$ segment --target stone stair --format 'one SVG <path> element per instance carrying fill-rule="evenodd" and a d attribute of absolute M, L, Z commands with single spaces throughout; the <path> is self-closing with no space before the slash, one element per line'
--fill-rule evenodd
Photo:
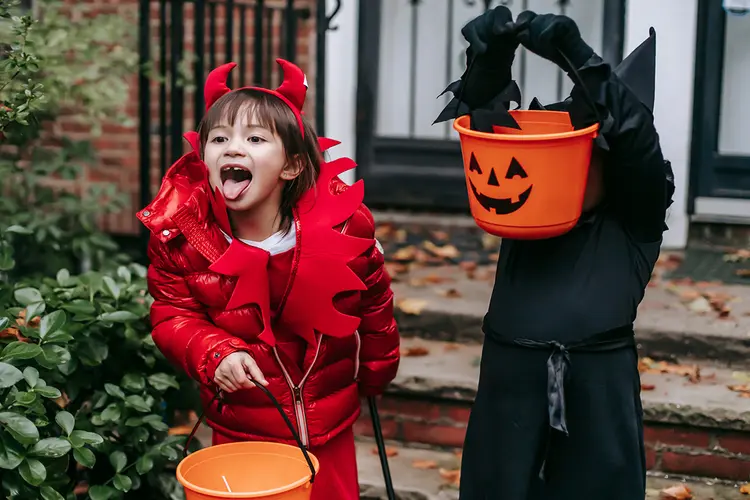
<path fill-rule="evenodd" d="M 648 469 L 655 473 L 674 474 L 748 482 L 750 478 L 750 399 L 727 387 L 744 383 L 732 369 L 704 362 L 685 366 L 653 362 L 649 371 L 641 373 Z M 387 392 L 379 401 L 379 412 L 385 440 L 410 448 L 439 450 L 455 457 L 462 445 L 469 414 L 478 379 L 481 346 L 477 343 L 463 344 L 453 342 L 405 337 L 403 341 L 403 355 L 399 373 Z M 364 404 L 362 416 L 355 426 L 357 436 L 372 437 L 372 430 L 368 410 Z"/>

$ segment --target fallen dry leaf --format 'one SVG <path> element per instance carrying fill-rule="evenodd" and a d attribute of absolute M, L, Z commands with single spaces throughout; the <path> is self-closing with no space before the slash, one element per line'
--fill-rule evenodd
<path fill-rule="evenodd" d="M 430 351 L 426 348 L 422 346 L 413 346 L 415 347 L 410 347 L 402 349 L 402 355 L 406 357 L 417 357 L 429 355 Z"/>
<path fill-rule="evenodd" d="M 644 391 L 650 391 L 655 389 L 655 385 L 651 384 L 646 384 L 642 383 L 641 386 L 641 390 Z"/>
<path fill-rule="evenodd" d="M 724 255 L 724 261 L 729 262 L 739 262 L 744 261 L 750 259 L 750 249 L 740 249 L 735 252 Z"/>
<path fill-rule="evenodd" d="M 387 241 L 394 231 L 394 226 L 390 223 L 381 223 L 377 225 L 374 235 L 376 239 L 383 241 Z"/>
<path fill-rule="evenodd" d="M 691 500 L 693 497 L 692 493 L 690 489 L 683 485 L 675 485 L 660 491 L 660 500 Z"/>
<path fill-rule="evenodd" d="M 393 276 L 404 273 L 408 272 L 408 268 L 405 264 L 398 262 L 386 262 L 385 265 L 389 275 Z"/>
<path fill-rule="evenodd" d="M 399 454 L 398 449 L 392 447 L 386 446 L 386 456 L 390 458 L 393 457 L 397 456 Z M 379 454 L 379 450 L 378 450 L 377 446 L 371 449 L 372 454 L 377 455 Z"/>
<path fill-rule="evenodd" d="M 460 344 L 454 342 L 450 342 L 445 344 L 444 349 L 447 352 L 455 351 L 459 349 L 460 348 Z"/>
<path fill-rule="evenodd" d="M 426 250 L 439 257 L 446 259 L 455 259 L 459 257 L 460 253 L 458 249 L 454 246 L 449 244 L 444 246 L 437 246 L 432 242 L 428 240 L 423 242 L 423 246 Z"/>
<path fill-rule="evenodd" d="M 472 261 L 463 261 L 459 263 L 459 268 L 465 271 L 475 271 L 478 265 L 476 262 Z"/>
<path fill-rule="evenodd" d="M 433 460 L 416 460 L 411 463 L 414 468 L 426 470 L 429 469 L 436 469 L 439 465 Z"/>
<path fill-rule="evenodd" d="M 727 387 L 730 391 L 737 392 L 740 397 L 746 398 L 750 398 L 750 384 L 743 384 L 741 385 L 728 385 Z"/>
<path fill-rule="evenodd" d="M 741 494 L 748 495 L 750 495 L 750 483 L 746 484 L 744 484 L 740 486 L 739 490 Z"/>
<path fill-rule="evenodd" d="M 460 485 L 460 469 L 456 469 L 450 470 L 441 468 L 439 471 L 440 475 L 443 479 L 445 483 L 451 486 L 458 488 Z"/>
<path fill-rule="evenodd" d="M 457 290 L 452 288 L 450 289 L 440 290 L 438 293 L 442 296 L 448 298 L 458 298 L 462 297 L 462 294 Z"/>
<path fill-rule="evenodd" d="M 404 229 L 398 229 L 395 233 L 395 234 L 394 238 L 397 243 L 404 243 L 407 239 L 408 234 L 406 230 Z"/>
<path fill-rule="evenodd" d="M 410 261 L 415 260 L 417 255 L 418 249 L 414 245 L 410 245 L 405 247 L 400 248 L 393 253 L 390 257 L 394 261 L 406 262 Z"/>
<path fill-rule="evenodd" d="M 750 277 L 750 269 L 739 269 L 735 271 L 735 274 L 740 277 Z"/>
<path fill-rule="evenodd" d="M 425 300 L 421 299 L 405 298 L 397 301 L 397 307 L 402 311 L 407 314 L 414 315 L 420 315 L 424 307 L 429 303 Z"/>
<path fill-rule="evenodd" d="M 639 372 L 644 373 L 671 374 L 687 377 L 690 382 L 695 383 L 699 382 L 701 379 L 700 367 L 697 365 L 684 365 L 669 363 L 665 361 L 656 362 L 649 357 L 639 358 L 638 366 Z"/>
<path fill-rule="evenodd" d="M 488 233 L 482 233 L 482 246 L 484 250 L 491 250 L 499 248 L 501 242 L 501 238 L 495 236 Z"/>

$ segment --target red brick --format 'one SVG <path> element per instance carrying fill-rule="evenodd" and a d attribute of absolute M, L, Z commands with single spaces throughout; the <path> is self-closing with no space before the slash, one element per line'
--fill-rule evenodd
<path fill-rule="evenodd" d="M 750 433 L 723 433 L 718 436 L 718 442 L 721 447 L 730 452 L 750 455 Z"/>
<path fill-rule="evenodd" d="M 646 443 L 655 445 L 658 444 L 670 445 L 687 446 L 699 448 L 708 448 L 710 441 L 710 434 L 706 431 L 694 429 L 690 429 L 656 426 L 645 426 L 644 431 L 644 439 Z"/>
<path fill-rule="evenodd" d="M 358 436 L 362 436 L 373 437 L 373 432 L 372 423 L 369 417 L 363 415 L 354 423 L 354 433 Z M 381 428 L 384 439 L 399 439 L 399 423 L 394 420 L 388 419 L 386 420 L 381 420 Z"/>
<path fill-rule="evenodd" d="M 444 408 L 444 413 L 451 421 L 465 425 L 468 423 L 469 418 L 471 411 L 471 407 L 452 406 L 448 406 Z"/>
<path fill-rule="evenodd" d="M 658 454 L 655 450 L 648 448 L 646 451 L 646 470 L 654 470 L 658 464 Z"/>
<path fill-rule="evenodd" d="M 437 425 L 432 425 L 424 423 L 411 421 L 402 421 L 403 440 L 407 442 L 453 447 L 462 447 L 466 431 L 466 427 L 457 427 Z"/>
<path fill-rule="evenodd" d="M 398 398 L 391 398 L 385 397 L 379 403 L 379 412 L 382 414 L 387 414 L 399 417 L 432 421 L 440 419 L 441 414 L 441 409 L 440 405 L 433 403 L 421 401 L 414 401 Z"/>
<path fill-rule="evenodd" d="M 662 453 L 661 471 L 666 472 L 705 477 L 712 477 L 735 480 L 747 480 L 750 476 L 750 461 L 740 459 L 708 454 L 698 455 L 692 455 L 680 454 L 668 451 Z"/>

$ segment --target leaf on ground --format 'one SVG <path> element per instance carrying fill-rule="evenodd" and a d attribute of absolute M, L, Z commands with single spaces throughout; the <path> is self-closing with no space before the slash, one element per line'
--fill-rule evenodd
<path fill-rule="evenodd" d="M 393 235 L 394 231 L 394 226 L 389 223 L 380 223 L 376 225 L 374 237 L 381 241 L 386 241 Z"/>
<path fill-rule="evenodd" d="M 735 371 L 732 374 L 732 378 L 745 382 L 750 382 L 750 373 L 747 372 Z"/>
<path fill-rule="evenodd" d="M 651 384 L 649 384 L 641 383 L 641 391 L 650 391 L 655 389 L 655 385 Z"/>
<path fill-rule="evenodd" d="M 403 312 L 410 315 L 420 315 L 423 309 L 427 306 L 428 302 L 422 299 L 406 298 L 397 301 L 397 307 Z"/>
<path fill-rule="evenodd" d="M 397 448 L 386 446 L 386 456 L 390 458 L 393 457 L 397 456 L 399 453 Z M 371 453 L 375 455 L 379 455 L 379 451 L 377 447 L 378 446 L 376 446 L 371 449 Z"/>
<path fill-rule="evenodd" d="M 460 252 L 455 246 L 450 244 L 442 246 L 439 246 L 432 242 L 428 240 L 423 242 L 423 247 L 428 251 L 438 257 L 446 259 L 456 259 L 460 256 Z"/>
<path fill-rule="evenodd" d="M 749 278 L 750 278 L 750 269 L 739 269 L 735 271 L 735 273 L 738 277 Z"/>
<path fill-rule="evenodd" d="M 723 258 L 725 262 L 741 262 L 750 259 L 750 249 L 741 249 L 731 253 L 725 254 Z"/>
<path fill-rule="evenodd" d="M 641 373 L 670 374 L 687 377 L 690 382 L 695 383 L 699 382 L 702 379 L 699 365 L 683 365 L 671 363 L 664 361 L 657 362 L 650 358 L 645 357 L 639 359 L 638 368 Z"/>
<path fill-rule="evenodd" d="M 430 469 L 434 469 L 438 468 L 437 462 L 433 460 L 416 460 L 412 462 L 412 466 L 417 469 L 427 470 Z"/>
<path fill-rule="evenodd" d="M 192 431 L 194 425 L 180 425 L 182 426 L 171 427 L 167 433 L 171 436 L 176 436 L 189 435 Z"/>
<path fill-rule="evenodd" d="M 462 295 L 458 290 L 454 288 L 449 288 L 451 289 L 445 289 L 438 292 L 441 296 L 448 298 L 458 298 L 462 297 Z"/>
<path fill-rule="evenodd" d="M 741 385 L 728 385 L 727 387 L 730 391 L 737 392 L 740 397 L 746 398 L 750 398 L 750 384 L 743 384 Z"/>
<path fill-rule="evenodd" d="M 430 351 L 426 347 L 420 346 L 415 346 L 411 347 L 405 348 L 402 351 L 402 355 L 406 357 L 419 357 L 429 355 Z"/>
<path fill-rule="evenodd" d="M 400 248 L 393 253 L 390 257 L 392 260 L 400 262 L 407 262 L 415 260 L 418 250 L 414 245 L 410 245 L 405 247 Z"/>
<path fill-rule="evenodd" d="M 675 485 L 668 488 L 663 489 L 660 493 L 660 500 L 690 500 L 694 498 L 690 489 L 683 485 Z"/>
<path fill-rule="evenodd" d="M 454 342 L 450 342 L 445 344 L 444 349 L 446 352 L 455 351 L 459 349 L 460 349 L 460 345 Z"/>
<path fill-rule="evenodd" d="M 391 277 L 408 272 L 408 268 L 405 264 L 398 262 L 386 262 L 385 265 L 388 272 Z"/>
<path fill-rule="evenodd" d="M 501 242 L 501 238 L 487 233 L 482 233 L 482 246 L 484 250 L 491 250 L 498 249 Z"/>
<path fill-rule="evenodd" d="M 748 495 L 750 495 L 750 483 L 748 483 L 740 486 L 739 490 L 741 494 Z"/>
<path fill-rule="evenodd" d="M 446 484 L 458 488 L 460 485 L 460 469 L 445 469 L 441 468 L 439 471 L 440 475 Z"/>

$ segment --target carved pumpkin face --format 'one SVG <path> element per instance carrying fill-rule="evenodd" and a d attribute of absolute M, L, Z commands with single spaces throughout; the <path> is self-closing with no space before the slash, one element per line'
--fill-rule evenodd
<path fill-rule="evenodd" d="M 487 211 L 500 215 L 510 214 L 520 209 L 529 199 L 533 186 L 528 179 L 528 175 L 516 158 L 512 157 L 510 163 L 505 171 L 500 171 L 503 180 L 499 180 L 494 166 L 481 167 L 473 152 L 470 160 L 468 181 L 473 195 L 479 204 Z"/>

